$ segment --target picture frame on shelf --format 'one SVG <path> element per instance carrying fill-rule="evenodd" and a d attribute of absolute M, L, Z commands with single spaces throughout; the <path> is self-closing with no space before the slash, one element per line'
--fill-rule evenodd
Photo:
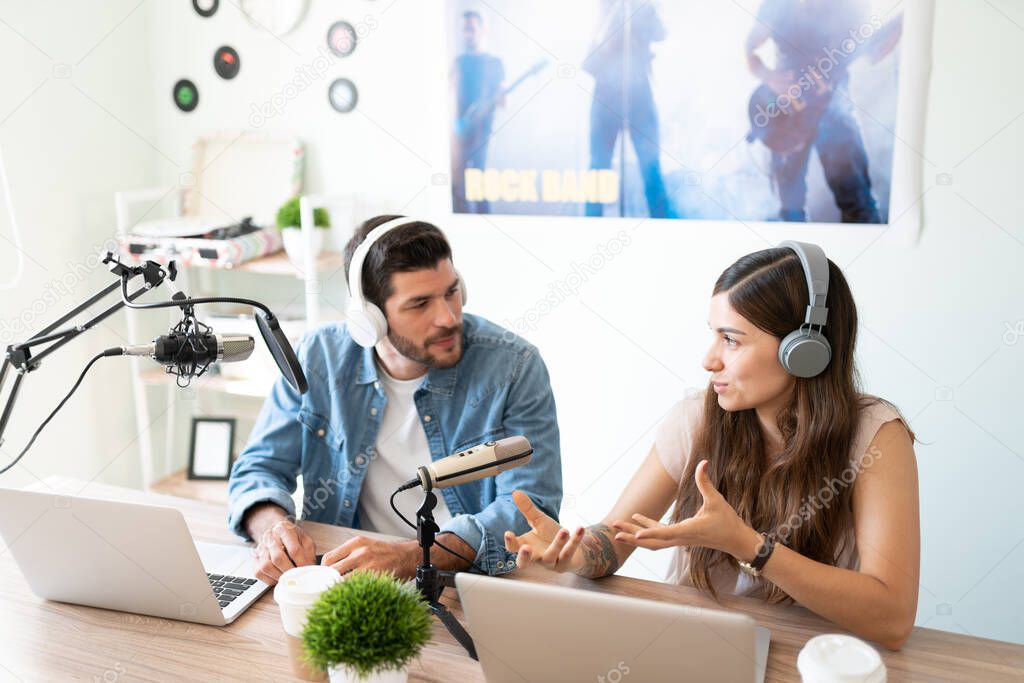
<path fill-rule="evenodd" d="M 225 481 L 229 479 L 232 465 L 234 460 L 233 447 L 236 422 L 235 418 L 192 417 L 189 459 L 187 474 L 188 480 L 204 480 Z"/>

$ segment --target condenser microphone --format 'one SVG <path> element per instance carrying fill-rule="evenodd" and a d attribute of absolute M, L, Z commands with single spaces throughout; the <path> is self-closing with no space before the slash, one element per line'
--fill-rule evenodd
<path fill-rule="evenodd" d="M 216 362 L 230 362 L 243 361 L 249 358 L 255 347 L 254 339 L 251 335 L 233 334 L 215 334 L 211 333 L 195 334 L 174 332 L 156 337 L 150 344 L 121 347 L 122 354 L 129 356 L 146 356 L 167 367 L 177 368 L 185 366 L 202 368 Z"/>
<path fill-rule="evenodd" d="M 398 491 L 403 491 L 420 486 L 428 492 L 436 488 L 445 488 L 496 475 L 507 470 L 526 464 L 531 460 L 533 452 L 530 442 L 523 436 L 514 436 L 495 441 L 490 441 L 438 460 L 417 469 L 417 477 L 402 485 Z"/>

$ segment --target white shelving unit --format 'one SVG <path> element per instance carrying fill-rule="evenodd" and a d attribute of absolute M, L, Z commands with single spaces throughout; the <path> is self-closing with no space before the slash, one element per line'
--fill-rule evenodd
<path fill-rule="evenodd" d="M 318 195 L 300 197 L 300 208 L 305 249 L 303 268 L 297 268 L 283 251 L 227 269 L 217 269 L 223 272 L 252 274 L 262 276 L 296 278 L 303 280 L 305 318 L 303 322 L 304 331 L 311 329 L 320 323 L 320 276 L 343 268 L 344 256 L 336 251 L 325 250 L 318 257 L 313 254 L 312 243 L 313 219 L 313 209 L 322 207 L 332 210 L 332 230 L 354 221 L 360 203 L 356 196 L 335 197 Z M 165 427 L 163 476 L 174 476 L 174 460 L 177 438 L 175 423 L 177 415 L 176 378 L 146 359 L 133 356 L 131 363 L 133 397 L 136 408 L 136 424 L 139 435 L 140 463 L 144 489 L 150 489 L 156 481 L 153 439 L 148 435 L 149 427 L 162 417 Z M 192 386 L 196 391 L 215 392 L 246 399 L 264 399 L 269 392 L 270 386 L 266 380 L 249 380 L 210 375 L 193 382 Z M 155 188 L 115 193 L 118 239 L 123 242 L 131 226 L 131 209 L 134 204 L 159 201 L 180 188 Z M 128 335 L 134 344 L 163 333 L 157 330 L 144 331 L 140 327 L 140 311 L 126 308 Z M 167 409 L 162 416 L 152 416 L 146 388 L 165 386 Z M 180 268 L 176 286 L 192 296 L 203 296 L 189 287 L 191 273 L 203 267 Z M 178 309 L 170 309 L 169 319 L 171 326 L 181 317 Z M 257 338 L 257 348 L 254 353 L 267 353 Z M 230 294 L 230 292 L 215 292 L 210 294 Z M 183 204 L 178 200 L 175 205 L 179 207 Z M 273 309 L 273 302 L 265 302 Z"/>

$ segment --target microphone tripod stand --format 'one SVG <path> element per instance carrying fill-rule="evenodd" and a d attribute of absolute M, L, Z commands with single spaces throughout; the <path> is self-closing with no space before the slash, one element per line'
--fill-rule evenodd
<path fill-rule="evenodd" d="M 473 640 L 455 617 L 439 599 L 445 587 L 454 587 L 454 572 L 438 570 L 431 562 L 430 551 L 435 542 L 435 536 L 439 529 L 433 517 L 433 511 L 437 503 L 436 495 L 431 491 L 427 491 L 422 504 L 417 511 L 417 538 L 423 554 L 422 561 L 416 571 L 416 586 L 428 603 L 431 612 L 437 617 L 473 660 L 478 659 Z"/>

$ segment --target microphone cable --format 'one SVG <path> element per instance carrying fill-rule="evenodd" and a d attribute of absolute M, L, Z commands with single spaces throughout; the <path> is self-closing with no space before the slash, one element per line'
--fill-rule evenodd
<path fill-rule="evenodd" d="M 474 569 L 483 574 L 489 574 L 489 572 L 474 561 L 447 547 L 435 538 L 434 544 L 438 546 L 445 551 L 469 564 L 470 568 Z M 389 500 L 391 507 L 395 513 L 404 523 L 418 532 L 418 528 L 416 524 L 412 523 L 397 507 L 395 503 L 395 498 L 402 489 L 396 489 L 391 495 Z"/>
<path fill-rule="evenodd" d="M 96 362 L 102 358 L 112 356 L 122 355 L 121 349 L 117 348 L 111 348 L 103 351 L 95 356 L 89 361 L 72 387 L 56 407 L 37 428 L 31 437 L 28 443 L 15 459 L 0 470 L 0 475 L 5 473 L 17 464 L 32 446 L 41 432 L 62 408 L 77 390 L 83 381 L 89 371 Z"/>

